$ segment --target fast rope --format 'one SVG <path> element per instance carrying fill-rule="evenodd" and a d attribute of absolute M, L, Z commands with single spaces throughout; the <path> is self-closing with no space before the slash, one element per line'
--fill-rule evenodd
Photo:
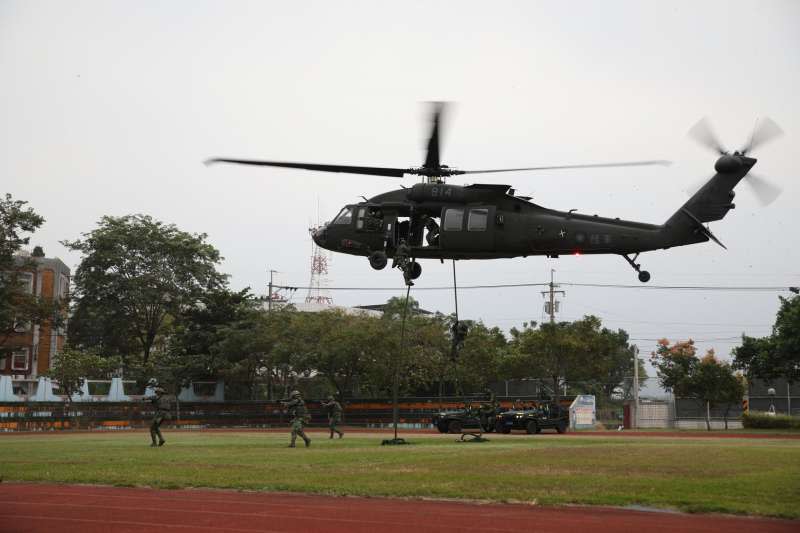
<path fill-rule="evenodd" d="M 393 410 L 393 418 L 394 438 L 389 440 L 383 440 L 381 445 L 396 445 L 407 444 L 404 439 L 398 438 L 399 398 L 399 371 L 400 361 L 403 355 L 405 336 L 405 329 L 411 285 L 407 285 L 407 290 L 403 310 L 401 325 L 401 329 L 400 342 L 394 368 L 393 388 L 392 392 Z"/>
<path fill-rule="evenodd" d="M 453 285 L 455 305 L 455 319 L 457 324 L 459 320 L 458 309 L 457 285 L 456 274 L 456 264 L 455 259 L 452 260 L 453 274 Z"/>
<path fill-rule="evenodd" d="M 451 332 L 452 336 L 451 359 L 453 366 L 455 380 L 456 394 L 461 396 L 461 383 L 459 377 L 457 361 L 458 355 L 459 343 L 462 341 L 459 339 L 460 331 L 460 326 L 458 308 L 458 296 L 456 270 L 456 260 L 452 259 L 453 277 L 453 288 L 455 307 L 455 320 L 453 324 Z"/>

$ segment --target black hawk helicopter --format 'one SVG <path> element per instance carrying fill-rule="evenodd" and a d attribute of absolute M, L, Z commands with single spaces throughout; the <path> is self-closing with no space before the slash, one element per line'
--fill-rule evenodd
<path fill-rule="evenodd" d="M 518 196 L 510 185 L 488 184 L 454 185 L 444 183 L 451 176 L 507 172 L 670 164 L 661 160 L 482 170 L 460 170 L 440 163 L 440 132 L 444 103 L 434 103 L 425 161 L 421 167 L 401 168 L 370 167 L 222 158 L 208 159 L 205 164 L 228 163 L 403 178 L 406 174 L 422 176 L 424 182 L 381 194 L 356 204 L 346 205 L 332 221 L 311 230 L 312 238 L 319 246 L 332 251 L 367 257 L 373 269 L 384 269 L 391 257 L 403 271 L 407 282 L 420 276 L 422 269 L 417 259 L 488 259 L 522 257 L 541 255 L 556 258 L 563 254 L 618 254 L 636 271 L 641 282 L 648 282 L 651 275 L 636 262 L 641 252 L 712 241 L 725 248 L 704 223 L 720 220 L 734 207 L 734 187 L 746 176 L 763 205 L 772 202 L 781 190 L 763 179 L 748 174 L 757 160 L 746 155 L 753 149 L 783 133 L 771 119 L 759 120 L 748 145 L 730 154 L 722 147 L 705 118 L 689 131 L 691 137 L 720 154 L 715 164 L 716 174 L 702 185 L 664 224 L 660 225 L 553 210 L 532 203 L 530 197 Z"/>

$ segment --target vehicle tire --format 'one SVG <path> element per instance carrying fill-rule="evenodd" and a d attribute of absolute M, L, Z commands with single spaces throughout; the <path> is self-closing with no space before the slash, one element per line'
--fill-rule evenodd
<path fill-rule="evenodd" d="M 456 420 L 451 420 L 448 425 L 448 432 L 452 434 L 457 433 L 461 433 L 462 425 L 460 421 Z"/>
<path fill-rule="evenodd" d="M 532 420 L 528 422 L 526 426 L 526 430 L 528 434 L 535 434 L 539 433 L 540 430 L 539 430 L 537 422 L 534 420 Z"/>
<path fill-rule="evenodd" d="M 567 430 L 567 425 L 565 422 L 561 422 L 556 427 L 556 431 L 560 434 L 564 434 Z"/>
<path fill-rule="evenodd" d="M 369 262 L 371 267 L 376 270 L 381 270 L 386 267 L 388 260 L 386 255 L 383 251 L 375 251 L 370 254 L 369 258 Z"/>
<path fill-rule="evenodd" d="M 441 422 L 436 425 L 437 430 L 441 433 L 447 433 L 447 427 L 446 423 L 442 422 Z"/>
<path fill-rule="evenodd" d="M 410 268 L 409 278 L 413 280 L 413 279 L 417 279 L 421 275 L 422 269 L 421 265 L 415 261 L 411 263 L 410 264 L 409 268 Z"/>
<path fill-rule="evenodd" d="M 511 428 L 506 426 L 504 422 L 502 420 L 498 420 L 495 424 L 495 431 L 498 433 L 508 434 L 511 430 Z"/>
<path fill-rule="evenodd" d="M 651 278 L 650 273 L 646 271 L 642 271 L 638 273 L 638 278 L 640 282 L 644 283 L 648 282 Z"/>

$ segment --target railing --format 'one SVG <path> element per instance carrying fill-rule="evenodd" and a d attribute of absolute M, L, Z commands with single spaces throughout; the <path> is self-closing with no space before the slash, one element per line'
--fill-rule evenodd
<path fill-rule="evenodd" d="M 153 406 L 148 402 L 84 402 L 68 404 L 59 402 L 0 402 L 0 431 L 39 431 L 69 429 L 117 429 L 147 427 L 153 414 Z M 173 403 L 169 423 L 188 428 L 245 427 L 261 428 L 284 427 L 289 420 L 279 401 L 221 402 L 180 402 Z M 444 410 L 462 409 L 464 401 L 458 398 L 404 398 L 399 403 L 398 422 L 405 427 L 430 427 L 432 415 Z M 387 427 L 392 424 L 393 412 L 391 401 L 385 399 L 355 399 L 344 402 L 343 424 L 364 427 Z M 327 426 L 327 412 L 318 401 L 306 401 L 310 413 L 312 426 Z M 511 408 L 513 398 L 497 398 L 503 408 Z M 568 407 L 571 399 L 564 399 L 562 404 Z M 536 401 L 522 397 L 522 401 Z"/>

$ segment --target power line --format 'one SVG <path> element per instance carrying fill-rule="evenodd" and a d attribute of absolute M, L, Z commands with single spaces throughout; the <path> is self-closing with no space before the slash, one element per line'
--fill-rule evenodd
<path fill-rule="evenodd" d="M 721 286 L 701 285 L 693 286 L 671 285 L 634 285 L 587 283 L 562 283 L 561 285 L 580 287 L 623 289 L 654 290 L 699 291 L 742 292 L 784 292 L 791 291 L 794 287 L 784 286 Z M 513 288 L 535 287 L 548 286 L 550 283 L 508 283 L 504 284 L 470 285 L 458 287 L 461 290 L 471 290 Z M 387 291 L 400 292 L 404 291 L 405 287 L 326 287 L 327 290 L 352 291 Z M 415 286 L 415 291 L 423 291 L 452 290 L 452 286 L 439 286 L 425 287 Z M 282 286 L 274 285 L 275 288 L 298 290 L 307 290 L 311 288 L 307 286 Z"/>

